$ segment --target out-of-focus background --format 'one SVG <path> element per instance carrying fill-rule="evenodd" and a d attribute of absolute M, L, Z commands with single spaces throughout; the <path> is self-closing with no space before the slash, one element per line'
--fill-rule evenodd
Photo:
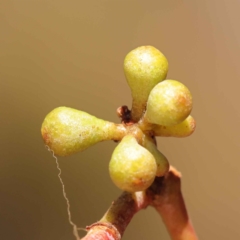
<path fill-rule="evenodd" d="M 115 112 L 118 107 L 125 104 L 131 107 L 130 91 L 125 80 L 122 66 L 125 55 L 131 50 L 142 45 L 153 45 L 164 53 L 168 60 L 170 67 L 168 78 L 182 81 L 191 91 L 194 98 L 194 108 L 192 114 L 197 119 L 197 129 L 191 137 L 185 139 L 163 138 L 158 140 L 159 149 L 167 156 L 173 166 L 182 172 L 182 188 L 191 218 L 200 239 L 211 240 L 240 239 L 239 219 L 240 215 L 240 112 L 239 108 L 240 98 L 240 45 L 239 16 L 240 0 L 203 0 L 199 1 L 185 0 L 151 0 L 147 1 L 135 0 L 128 1 L 112 0 L 79 1 L 74 0 L 1 0 L 0 7 L 0 124 L 1 128 L 0 149 L 0 240 L 67 240 L 74 239 L 71 227 L 68 222 L 66 203 L 63 197 L 55 162 L 51 154 L 44 146 L 40 133 L 41 123 L 48 112 L 59 106 L 67 106 L 80 109 L 98 117 L 112 121 L 119 122 Z M 96 145 L 83 152 L 73 156 L 59 159 L 63 179 L 70 202 L 73 221 L 80 227 L 84 227 L 100 219 L 111 203 L 121 193 L 111 182 L 108 172 L 108 163 L 116 143 L 106 142 Z M 170 239 L 158 214 L 149 207 L 135 216 L 122 239 Z M 80 236 L 86 234 L 80 231 Z"/>

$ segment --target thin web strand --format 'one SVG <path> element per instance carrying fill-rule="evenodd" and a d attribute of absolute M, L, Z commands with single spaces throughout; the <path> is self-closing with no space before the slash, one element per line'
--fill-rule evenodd
<path fill-rule="evenodd" d="M 66 194 L 65 187 L 65 186 L 62 179 L 61 174 L 62 172 L 59 164 L 58 159 L 55 155 L 53 150 L 52 150 L 46 145 L 47 150 L 50 152 L 52 152 L 52 155 L 55 160 L 58 171 L 58 177 L 62 186 L 62 191 L 65 201 L 66 199 L 67 208 L 68 220 L 70 224 L 73 228 L 73 235 L 77 238 L 75 239 L 80 240 L 79 233 L 78 235 L 78 230 L 83 230 L 82 228 L 78 228 L 76 224 L 74 222 L 73 224 L 70 208 L 70 203 L 68 198 Z"/>

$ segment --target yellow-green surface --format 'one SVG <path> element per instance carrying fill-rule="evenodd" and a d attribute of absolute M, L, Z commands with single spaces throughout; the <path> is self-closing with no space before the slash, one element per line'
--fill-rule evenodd
<path fill-rule="evenodd" d="M 138 144 L 135 138 L 131 135 L 126 135 L 115 149 L 112 155 L 109 165 L 109 170 L 111 178 L 113 181 L 120 189 L 131 192 L 141 191 L 144 190 L 150 186 L 156 176 L 157 166 L 154 156 L 146 149 Z"/>
<path fill-rule="evenodd" d="M 145 115 L 148 121 L 152 123 L 167 126 L 175 125 L 181 122 L 186 118 L 187 118 L 190 113 L 192 109 L 192 97 L 190 92 L 186 86 L 179 82 L 175 80 L 165 80 L 154 87 L 151 92 L 148 99 L 147 105 L 147 109 Z"/>
<path fill-rule="evenodd" d="M 143 46 L 135 49 L 128 53 L 124 61 L 124 70 L 127 81 L 129 86 L 131 90 L 133 101 L 133 114 L 136 119 L 140 118 L 140 116 L 144 108 L 149 94 L 152 89 L 156 84 L 165 79 L 168 71 L 168 62 L 165 56 L 157 49 L 151 46 Z"/>
<path fill-rule="evenodd" d="M 160 177 L 161 176 L 168 172 L 169 168 L 169 163 L 166 157 L 158 150 L 156 146 L 151 140 L 149 137 L 145 137 L 143 142 L 143 146 L 151 152 L 155 159 L 157 165 L 157 169 L 156 176 Z"/>
<path fill-rule="evenodd" d="M 85 149 L 93 145 L 98 142 L 114 138 L 116 134 L 116 125 L 113 123 L 99 119 L 85 112 L 70 108 L 66 107 L 59 107 L 51 111 L 45 118 L 41 130 L 42 136 L 46 145 L 50 147 L 51 151 L 52 149 L 56 155 L 62 156 L 66 156 Z"/>
<path fill-rule="evenodd" d="M 190 114 L 185 120 L 178 124 L 177 125 L 169 126 L 154 125 L 153 127 L 153 131 L 155 136 L 170 137 L 186 137 L 192 134 L 194 131 L 196 127 L 196 123 L 194 119 Z"/>

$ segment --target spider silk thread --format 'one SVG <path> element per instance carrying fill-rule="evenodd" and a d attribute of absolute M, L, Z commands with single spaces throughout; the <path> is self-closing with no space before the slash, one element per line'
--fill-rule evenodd
<path fill-rule="evenodd" d="M 78 230 L 86 230 L 82 228 L 78 228 L 76 224 L 72 221 L 72 217 L 70 209 L 70 203 L 65 190 L 65 186 L 62 179 L 61 175 L 62 171 L 60 167 L 58 159 L 55 155 L 54 151 L 53 150 L 48 147 L 50 146 L 45 145 L 48 151 L 52 153 L 52 155 L 55 160 L 58 171 L 58 177 L 62 186 L 62 190 L 63 196 L 66 202 L 67 206 L 67 211 L 69 224 L 72 225 L 73 229 L 73 235 L 77 238 L 75 239 L 80 240 L 79 233 L 78 235 Z"/>

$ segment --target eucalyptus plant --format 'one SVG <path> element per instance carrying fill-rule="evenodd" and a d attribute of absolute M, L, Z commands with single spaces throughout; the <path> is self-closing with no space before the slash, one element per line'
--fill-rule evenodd
<path fill-rule="evenodd" d="M 170 79 L 166 79 L 168 70 L 168 62 L 165 56 L 157 49 L 152 46 L 142 46 L 133 50 L 126 55 L 124 62 L 124 71 L 127 82 L 131 90 L 132 98 L 132 107 L 130 111 L 127 106 L 122 106 L 117 109 L 117 114 L 121 119 L 121 123 L 115 123 L 100 119 L 85 112 L 67 107 L 59 107 L 51 111 L 45 118 L 42 125 L 41 131 L 44 142 L 57 156 L 67 156 L 82 151 L 99 142 L 107 140 L 112 140 L 119 143 L 118 144 L 112 154 L 109 164 L 109 173 L 112 180 L 115 185 L 124 191 L 131 193 L 146 191 L 153 183 L 155 179 L 163 177 L 169 173 L 170 164 L 165 156 L 161 153 L 156 144 L 156 137 L 185 137 L 190 135 L 194 132 L 196 124 L 194 118 L 190 115 L 192 108 L 192 96 L 188 88 L 182 83 L 176 80 Z"/>

